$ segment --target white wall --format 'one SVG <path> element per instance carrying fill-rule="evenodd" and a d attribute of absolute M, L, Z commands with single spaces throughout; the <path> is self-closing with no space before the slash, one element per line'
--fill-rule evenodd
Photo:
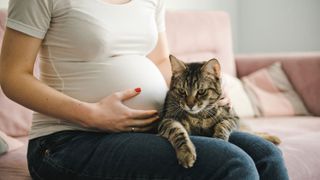
<path fill-rule="evenodd" d="M 203 9 L 224 10 L 230 13 L 233 29 L 234 49 L 236 53 L 265 53 L 314 51 L 320 51 L 320 0 L 243 0 L 239 1 L 233 0 L 170 0 L 168 3 L 168 9 L 194 9 L 199 10 Z"/>
<path fill-rule="evenodd" d="M 284 52 L 307 51 L 320 51 L 320 0 L 242 0 L 239 4 L 238 34 L 239 34 L 238 40 L 241 42 L 238 49 L 238 52 L 250 53 L 267 52 Z"/>
<path fill-rule="evenodd" d="M 271 52 L 285 52 L 320 51 L 320 0 L 243 0 L 239 1 L 235 0 L 167 0 L 167 6 L 168 10 L 186 9 L 191 10 L 222 10 L 226 11 L 230 14 L 233 31 L 234 49 L 236 53 L 258 53 L 262 52 L 266 53 Z M 6 8 L 7 6 L 8 0 L 0 0 L 0 8 Z"/>
<path fill-rule="evenodd" d="M 7 8 L 8 0 L 0 0 L 0 8 Z"/>

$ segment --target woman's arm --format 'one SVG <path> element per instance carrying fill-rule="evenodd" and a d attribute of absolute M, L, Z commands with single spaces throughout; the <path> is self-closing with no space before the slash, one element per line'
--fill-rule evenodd
<path fill-rule="evenodd" d="M 172 74 L 170 61 L 169 58 L 169 49 L 166 34 L 165 32 L 161 32 L 158 36 L 158 40 L 157 44 L 155 48 L 148 56 L 148 58 L 152 60 L 160 70 L 168 85 L 169 87 L 170 83 Z"/>
<path fill-rule="evenodd" d="M 50 87 L 38 80 L 33 75 L 33 70 L 36 57 L 41 44 L 42 40 L 29 36 L 9 28 L 7 28 L 4 37 L 0 62 L 0 81 L 2 90 L 9 98 L 26 107 L 35 111 L 58 118 L 69 120 L 87 127 L 97 128 L 103 130 L 113 132 L 130 131 L 133 126 L 137 131 L 142 131 L 146 130 L 146 126 L 156 120 L 155 115 L 155 110 L 144 111 L 131 109 L 123 105 L 122 101 L 133 97 L 139 94 L 133 90 L 129 90 L 118 92 L 106 97 L 97 103 L 89 103 L 83 102 L 68 96 Z"/>

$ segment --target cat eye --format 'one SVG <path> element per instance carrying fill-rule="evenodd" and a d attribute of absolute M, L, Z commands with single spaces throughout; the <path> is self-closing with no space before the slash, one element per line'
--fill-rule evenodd
<path fill-rule="evenodd" d="M 198 95 L 204 95 L 206 92 L 206 90 L 204 89 L 199 89 L 197 92 Z"/>

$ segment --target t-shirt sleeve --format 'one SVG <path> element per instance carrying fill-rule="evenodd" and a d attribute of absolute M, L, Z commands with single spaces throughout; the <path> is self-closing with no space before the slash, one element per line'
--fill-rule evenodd
<path fill-rule="evenodd" d="M 158 2 L 156 14 L 156 20 L 158 32 L 162 32 L 165 31 L 166 27 L 165 29 L 165 0 L 158 0 Z"/>
<path fill-rule="evenodd" d="M 10 0 L 8 10 L 8 17 L 6 26 L 12 29 L 19 31 L 23 33 L 40 39 L 44 38 L 48 29 L 50 25 L 52 10 L 52 0 Z"/>

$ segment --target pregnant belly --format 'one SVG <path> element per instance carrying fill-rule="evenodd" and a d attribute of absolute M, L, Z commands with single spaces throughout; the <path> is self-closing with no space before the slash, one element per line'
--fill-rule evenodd
<path fill-rule="evenodd" d="M 137 109 L 156 109 L 158 110 L 162 107 L 168 88 L 164 79 L 161 73 L 155 65 L 147 58 L 143 56 L 129 55 L 131 56 L 120 56 L 114 57 L 102 62 L 86 62 L 86 64 L 77 63 L 73 63 L 68 66 L 60 64 L 60 67 L 57 66 L 60 72 L 63 82 L 63 86 L 61 90 L 66 94 L 77 99 L 88 102 L 96 102 L 100 100 L 104 97 L 118 91 L 126 90 L 126 89 L 139 87 L 143 90 L 139 95 L 123 102 L 129 107 Z M 70 72 L 70 68 L 75 70 L 71 71 Z"/>

